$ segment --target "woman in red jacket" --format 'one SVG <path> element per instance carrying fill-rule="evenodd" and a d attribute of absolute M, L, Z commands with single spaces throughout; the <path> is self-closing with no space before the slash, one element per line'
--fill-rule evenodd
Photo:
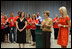
<path fill-rule="evenodd" d="M 59 28 L 58 41 L 57 43 L 62 46 L 60 47 L 62 48 L 67 48 L 68 43 L 69 31 L 69 27 L 71 27 L 70 19 L 67 13 L 66 7 L 60 7 L 59 12 L 60 10 L 61 17 L 59 19 L 59 26 L 58 24 Z"/>
<path fill-rule="evenodd" d="M 30 26 L 31 22 L 30 14 L 27 13 L 27 17 L 26 18 L 27 22 L 26 31 L 26 41 L 27 43 L 31 43 L 31 31 L 30 33 L 31 24 Z"/>
<path fill-rule="evenodd" d="M 16 26 L 14 14 L 12 11 L 8 20 L 10 29 L 10 33 L 9 38 L 10 36 L 9 40 L 10 38 L 10 42 L 16 42 L 16 38 L 15 40 L 16 34 Z M 13 39 L 12 37 L 12 33 L 14 37 Z"/>
<path fill-rule="evenodd" d="M 34 13 L 32 16 L 31 28 L 31 31 L 33 43 L 32 45 L 33 47 L 36 43 L 34 42 L 36 42 L 35 35 L 36 24 L 38 24 L 38 20 L 36 19 L 36 15 Z"/>

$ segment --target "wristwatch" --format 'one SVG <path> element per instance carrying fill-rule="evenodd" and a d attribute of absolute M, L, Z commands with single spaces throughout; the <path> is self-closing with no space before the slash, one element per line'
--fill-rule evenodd
<path fill-rule="evenodd" d="M 65 28 L 65 25 L 64 26 Z"/>

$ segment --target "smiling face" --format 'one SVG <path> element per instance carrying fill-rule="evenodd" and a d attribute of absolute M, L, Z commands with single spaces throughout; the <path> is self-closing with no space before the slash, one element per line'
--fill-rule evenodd
<path fill-rule="evenodd" d="M 50 13 L 50 11 L 44 11 L 44 17 L 47 18 L 49 17 Z"/>
<path fill-rule="evenodd" d="M 61 10 L 59 10 L 60 14 L 63 15 L 63 11 Z"/>
<path fill-rule="evenodd" d="M 24 17 L 24 12 L 22 12 L 21 17 Z"/>
<path fill-rule="evenodd" d="M 47 18 L 49 16 L 45 13 L 44 12 L 44 17 Z"/>
<path fill-rule="evenodd" d="M 56 18 L 58 18 L 58 14 L 56 14 Z"/>

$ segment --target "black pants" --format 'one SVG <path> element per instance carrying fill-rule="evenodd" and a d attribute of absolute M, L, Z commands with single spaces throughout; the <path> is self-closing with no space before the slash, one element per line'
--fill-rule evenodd
<path fill-rule="evenodd" d="M 54 28 L 54 39 L 57 39 L 58 35 L 59 28 Z"/>
<path fill-rule="evenodd" d="M 35 30 L 33 30 L 31 29 L 32 41 L 35 42 L 36 41 L 35 34 Z"/>
<path fill-rule="evenodd" d="M 1 42 L 4 42 L 5 30 L 6 29 L 1 29 Z"/>
<path fill-rule="evenodd" d="M 51 36 L 51 32 L 49 31 L 43 31 L 42 34 L 43 46 L 43 48 L 50 48 L 51 44 L 50 40 Z"/>

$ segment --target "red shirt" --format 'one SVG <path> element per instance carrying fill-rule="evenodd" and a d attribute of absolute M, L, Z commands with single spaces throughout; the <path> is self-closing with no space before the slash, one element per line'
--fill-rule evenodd
<path fill-rule="evenodd" d="M 36 29 L 35 21 L 37 24 L 38 22 L 38 20 L 32 20 L 31 24 L 32 22 L 31 29 Z"/>
<path fill-rule="evenodd" d="M 31 25 L 29 23 L 31 23 L 31 18 L 27 18 L 27 20 L 26 18 L 27 22 L 30 22 L 28 23 L 27 24 L 26 29 L 30 29 L 31 27 Z"/>
<path fill-rule="evenodd" d="M 3 22 L 5 24 L 5 19 L 2 18 L 1 21 L 1 30 L 2 29 L 6 28 L 4 27 L 6 26 L 2 24 Z"/>
<path fill-rule="evenodd" d="M 60 20 L 58 18 L 54 18 L 53 21 L 54 23 L 53 24 L 53 28 L 60 28 L 58 26 L 58 22 L 54 22 L 56 20 Z"/>
<path fill-rule="evenodd" d="M 9 27 L 15 27 L 16 26 L 15 21 L 15 17 L 9 17 L 8 23 L 9 21 Z"/>

